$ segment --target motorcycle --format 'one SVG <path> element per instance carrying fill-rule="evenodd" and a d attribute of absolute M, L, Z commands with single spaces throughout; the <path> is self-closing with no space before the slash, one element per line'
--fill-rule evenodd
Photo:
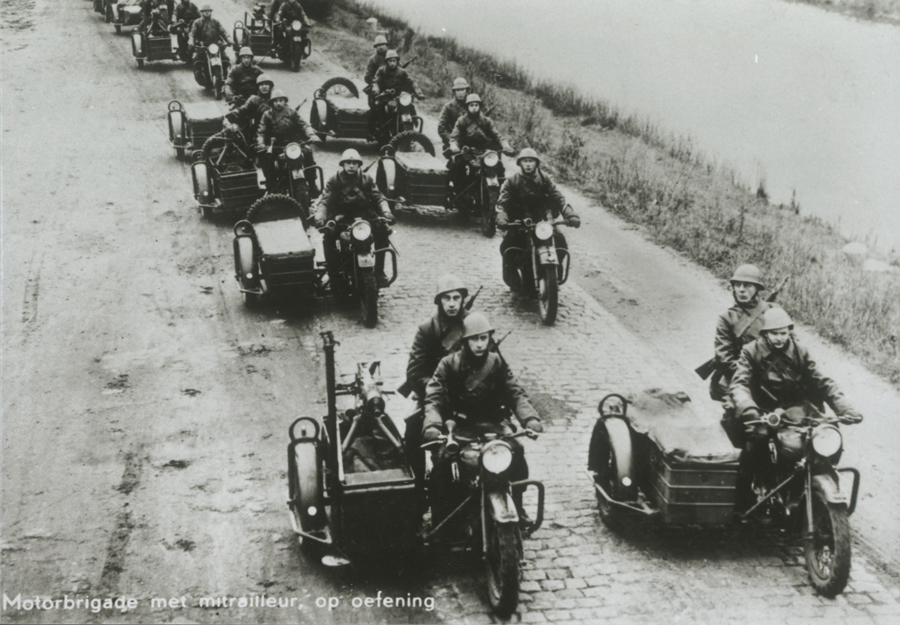
<path fill-rule="evenodd" d="M 779 409 L 747 424 L 765 426 L 767 430 L 765 462 L 753 467 L 750 488 L 756 501 L 740 516 L 744 519 L 759 515 L 778 525 L 795 531 L 802 536 L 808 575 L 813 588 L 822 596 L 833 597 L 842 592 L 848 581 L 851 562 L 851 543 L 849 517 L 855 509 L 860 481 L 859 471 L 854 468 L 836 468 L 843 450 L 843 439 L 837 424 L 853 424 L 861 422 L 861 417 L 837 417 L 824 415 L 810 404 L 785 410 Z M 839 472 L 849 473 L 853 480 L 849 498 L 840 488 Z"/>
<path fill-rule="evenodd" d="M 413 102 L 414 98 L 413 94 L 403 91 L 398 94 L 392 88 L 375 97 L 376 107 L 382 110 L 381 123 L 375 128 L 375 136 L 380 148 L 387 145 L 393 137 L 405 132 L 422 132 L 423 124 L 423 119 L 417 115 Z"/>
<path fill-rule="evenodd" d="M 337 273 L 341 285 L 332 285 L 332 289 L 343 287 L 348 295 L 356 298 L 359 302 L 364 324 L 368 327 L 373 327 L 377 324 L 378 312 L 378 296 L 379 284 L 375 273 L 376 261 L 376 253 L 384 252 L 390 255 L 393 269 L 392 274 L 385 287 L 389 286 L 397 279 L 397 252 L 391 243 L 386 249 L 375 250 L 372 226 L 368 221 L 357 218 L 335 237 L 336 255 L 339 265 Z M 320 231 L 328 230 L 334 232 L 339 224 L 331 219 Z M 386 224 L 388 220 L 382 217 L 377 217 L 371 221 Z"/>
<path fill-rule="evenodd" d="M 513 459 L 513 450 L 507 441 L 520 437 L 537 438 L 537 433 L 528 429 L 505 435 L 493 432 L 482 432 L 474 436 L 454 435 L 454 421 L 447 421 L 447 434 L 422 445 L 423 449 L 440 448 L 441 457 L 449 459 L 450 483 L 436 498 L 436 491 L 440 489 L 435 483 L 434 470 L 429 477 L 427 486 L 431 503 L 432 529 L 425 534 L 425 543 L 438 542 L 448 533 L 447 528 L 455 528 L 464 545 L 476 545 L 480 548 L 485 566 L 488 595 L 492 609 L 502 618 L 508 618 L 517 609 L 519 594 L 520 560 L 524 557 L 522 542 L 542 525 L 544 492 L 543 483 L 532 480 L 510 482 L 509 472 Z M 512 497 L 512 487 L 523 488 L 534 486 L 537 490 L 537 512 L 535 520 L 525 528 L 520 528 L 520 517 Z"/>
<path fill-rule="evenodd" d="M 294 20 L 289 22 L 286 20 L 280 26 L 282 37 L 281 45 L 279 46 L 278 53 L 279 58 L 286 63 L 290 64 L 292 71 L 297 72 L 300 70 L 301 60 L 310 57 L 312 45 L 309 35 L 309 30 L 308 26 L 303 25 L 300 20 Z"/>
<path fill-rule="evenodd" d="M 311 204 L 309 184 L 306 175 L 308 169 L 314 169 L 319 181 L 319 189 L 324 188 L 323 174 L 322 169 L 314 164 L 308 166 L 304 166 L 304 148 L 309 142 L 292 142 L 287 144 L 282 148 L 275 147 L 273 139 L 268 149 L 268 154 L 274 161 L 274 170 L 277 177 L 273 180 L 267 180 L 262 167 L 257 167 L 258 186 L 268 193 L 280 193 L 293 198 L 299 203 L 306 215 L 303 222 L 307 223 Z"/>
<path fill-rule="evenodd" d="M 525 233 L 526 248 L 508 247 L 503 252 L 503 261 L 504 275 L 517 274 L 526 295 L 537 296 L 542 323 L 551 326 L 555 321 L 558 308 L 558 287 L 567 281 L 570 263 L 568 249 L 557 249 L 554 239 L 554 226 L 566 223 L 562 221 L 544 220 L 535 222 L 527 218 L 521 221 L 510 222 L 509 228 L 521 228 Z"/>
<path fill-rule="evenodd" d="M 206 46 L 196 46 L 197 51 L 202 51 L 205 57 L 205 62 L 201 64 L 203 77 L 202 83 L 198 78 L 198 83 L 209 89 L 213 89 L 215 96 L 217 100 L 222 98 L 224 86 L 230 67 L 230 61 L 218 43 L 212 43 Z"/>
<path fill-rule="evenodd" d="M 500 188 L 505 179 L 501 173 L 500 165 L 501 161 L 499 152 L 492 150 L 476 150 L 464 145 L 460 154 L 452 155 L 454 159 L 464 159 L 468 160 L 466 182 L 462 189 L 454 189 L 448 195 L 450 204 L 465 215 L 473 210 L 480 218 L 482 234 L 488 238 L 493 237 L 496 231 L 496 204 L 498 200 Z"/>

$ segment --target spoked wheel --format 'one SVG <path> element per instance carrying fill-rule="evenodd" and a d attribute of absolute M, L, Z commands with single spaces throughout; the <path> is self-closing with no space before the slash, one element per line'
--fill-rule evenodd
<path fill-rule="evenodd" d="M 848 581 L 851 563 L 851 551 L 850 530 L 847 507 L 842 504 L 834 504 L 827 502 L 819 492 L 814 491 L 812 502 L 813 526 L 813 535 L 805 540 L 804 551 L 810 582 L 817 592 L 826 597 L 833 598 L 843 591 Z M 804 519 L 804 529 L 809 525 Z"/>
<path fill-rule="evenodd" d="M 519 595 L 519 569 L 518 528 L 516 524 L 510 523 L 499 524 L 489 521 L 488 538 L 489 542 L 485 559 L 487 578 L 488 593 L 491 606 L 495 613 L 502 618 L 509 618 L 517 608 Z"/>
<path fill-rule="evenodd" d="M 487 193 L 483 194 L 483 199 L 481 209 L 481 231 L 484 236 L 491 239 L 496 233 L 496 205 L 500 191 L 495 187 L 491 187 L 487 189 Z"/>
<path fill-rule="evenodd" d="M 300 204 L 293 198 L 286 195 L 278 194 L 270 194 L 259 199 L 251 206 L 246 215 L 246 219 L 252 223 L 280 220 L 298 217 L 303 218 L 304 212 Z"/>
<path fill-rule="evenodd" d="M 551 325 L 555 322 L 558 306 L 558 282 L 557 269 L 556 265 L 543 265 L 540 269 L 541 275 L 539 279 L 539 283 L 538 300 L 541 318 L 544 325 Z"/>
<path fill-rule="evenodd" d="M 360 294 L 361 311 L 365 327 L 372 328 L 376 326 L 378 318 L 378 287 L 376 277 L 370 274 L 364 277 L 361 285 L 362 291 Z"/>
<path fill-rule="evenodd" d="M 436 154 L 434 146 L 432 142 L 428 137 L 421 133 L 413 131 L 407 131 L 398 134 L 391 139 L 388 143 L 394 150 L 394 152 L 426 152 L 433 156 Z"/>

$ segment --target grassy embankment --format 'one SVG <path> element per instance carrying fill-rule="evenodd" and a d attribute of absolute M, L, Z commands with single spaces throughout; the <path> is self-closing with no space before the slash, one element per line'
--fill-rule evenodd
<path fill-rule="evenodd" d="M 713 164 L 696 150 L 689 139 L 669 135 L 647 120 L 623 114 L 607 103 L 586 97 L 573 88 L 535 80 L 523 68 L 460 45 L 452 39 L 418 35 L 401 20 L 352 0 L 335 0 L 334 10 L 324 24 L 352 34 L 333 50 L 350 69 L 361 75 L 372 45 L 365 37 L 365 18 L 376 16 L 404 57 L 419 56 L 410 70 L 429 99 L 426 106 L 435 113 L 450 95 L 449 86 L 455 76 L 465 76 L 493 110 L 492 117 L 518 150 L 530 145 L 546 156 L 546 168 L 560 180 L 572 184 L 624 219 L 642 225 L 657 243 L 676 249 L 725 279 L 737 264 L 750 261 L 762 267 L 772 280 L 790 274 L 791 280 L 778 299 L 796 319 L 816 328 L 821 335 L 859 355 L 871 369 L 900 386 L 900 275 L 863 272 L 858 261 L 845 257 L 839 250 L 847 241 L 821 220 L 799 214 L 799 206 L 773 205 L 767 201 L 764 184 L 753 191 L 741 186 L 732 170 Z"/>
<path fill-rule="evenodd" d="M 900 25 L 900 0 L 792 0 L 833 11 L 860 19 Z"/>

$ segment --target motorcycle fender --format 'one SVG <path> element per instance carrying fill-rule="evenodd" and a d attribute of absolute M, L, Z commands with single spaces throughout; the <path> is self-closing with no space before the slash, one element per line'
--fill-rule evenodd
<path fill-rule="evenodd" d="M 133 56 L 138 57 L 143 57 L 143 45 L 142 36 L 140 32 L 134 32 L 132 34 Z"/>
<path fill-rule="evenodd" d="M 194 162 L 191 168 L 194 188 L 195 198 L 200 205 L 209 205 L 213 203 L 213 199 L 211 195 L 209 179 L 206 163 L 200 162 Z"/>
<path fill-rule="evenodd" d="M 849 502 L 847 496 L 840 491 L 839 486 L 835 478 L 830 475 L 824 474 L 812 476 L 813 485 L 813 489 L 820 493 L 827 502 L 833 504 L 839 504 L 848 505 Z"/>
<path fill-rule="evenodd" d="M 114 22 L 119 20 L 119 11 L 117 3 L 113 3 L 111 6 L 112 13 L 113 19 Z"/>
<path fill-rule="evenodd" d="M 357 254 L 357 263 L 358 267 L 363 268 L 375 268 L 375 253 L 365 253 L 363 254 Z"/>
<path fill-rule="evenodd" d="M 490 503 L 490 509 L 492 517 L 496 523 L 518 523 L 519 519 L 516 508 L 512 499 L 511 494 L 507 491 L 495 492 L 488 493 L 488 499 Z"/>
<path fill-rule="evenodd" d="M 326 129 L 328 124 L 328 108 L 326 100 L 323 98 L 316 98 L 313 105 L 316 106 L 318 115 L 320 129 Z"/>
<path fill-rule="evenodd" d="M 401 116 L 401 120 L 405 125 L 405 123 L 409 123 L 413 120 L 411 120 L 411 115 L 408 113 L 403 113 Z"/>
<path fill-rule="evenodd" d="M 384 190 L 392 197 L 395 190 L 396 182 L 396 161 L 392 158 L 383 158 L 379 160 L 379 167 L 382 173 L 385 188 Z"/>
<path fill-rule="evenodd" d="M 235 263 L 239 280 L 254 280 L 250 276 L 255 276 L 255 270 L 253 261 L 254 255 L 254 249 L 252 237 L 247 236 L 240 236 L 235 238 L 234 250 L 236 255 Z"/>
<path fill-rule="evenodd" d="M 499 178 L 496 176 L 488 176 L 484 179 L 488 187 L 499 187 Z"/>
<path fill-rule="evenodd" d="M 184 147 L 185 143 L 185 116 L 182 110 L 173 110 L 168 113 L 170 136 L 170 141 L 178 147 Z"/>
<path fill-rule="evenodd" d="M 542 265 L 558 265 L 558 258 L 556 250 L 550 246 L 541 246 L 537 248 L 537 252 L 539 259 L 539 263 Z"/>

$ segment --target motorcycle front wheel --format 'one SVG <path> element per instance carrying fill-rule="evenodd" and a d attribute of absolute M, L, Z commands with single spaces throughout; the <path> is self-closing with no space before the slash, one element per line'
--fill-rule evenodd
<path fill-rule="evenodd" d="M 490 521 L 491 526 L 488 531 L 489 544 L 486 553 L 485 559 L 487 578 L 488 593 L 491 606 L 495 613 L 502 618 L 507 618 L 514 613 L 518 605 L 519 581 L 519 571 L 518 526 L 513 523 L 498 523 Z"/>
<path fill-rule="evenodd" d="M 213 84 L 214 92 L 216 100 L 221 100 L 223 96 L 223 90 L 224 82 L 222 78 L 222 69 L 217 67 L 213 69 L 211 76 L 211 81 Z"/>
<path fill-rule="evenodd" d="M 850 530 L 847 507 L 843 504 L 828 503 L 820 493 L 814 490 L 812 499 L 813 535 L 805 540 L 804 551 L 809 579 L 816 592 L 831 599 L 843 591 L 848 581 L 851 562 L 851 551 Z M 808 520 L 804 519 L 803 528 L 808 527 Z"/>
<path fill-rule="evenodd" d="M 553 324 L 556 318 L 558 306 L 558 282 L 557 269 L 556 265 L 544 265 L 540 267 L 541 274 L 539 280 L 538 300 L 541 319 L 543 324 L 548 326 Z"/>
<path fill-rule="evenodd" d="M 365 276 L 362 280 L 360 297 L 361 311 L 363 317 L 364 325 L 369 328 L 375 327 L 377 323 L 378 317 L 377 301 L 378 297 L 378 287 L 376 277 L 371 274 Z"/>

